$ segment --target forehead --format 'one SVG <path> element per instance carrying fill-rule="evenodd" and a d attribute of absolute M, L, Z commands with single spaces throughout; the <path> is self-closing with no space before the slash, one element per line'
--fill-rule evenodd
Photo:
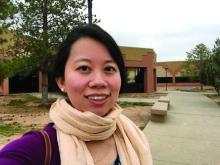
<path fill-rule="evenodd" d="M 111 55 L 108 50 L 104 44 L 94 39 L 88 37 L 84 37 L 79 39 L 71 46 L 70 56 L 69 58 L 75 59 L 82 58 L 86 59 L 84 58 L 99 60 L 110 60 L 114 61 Z"/>

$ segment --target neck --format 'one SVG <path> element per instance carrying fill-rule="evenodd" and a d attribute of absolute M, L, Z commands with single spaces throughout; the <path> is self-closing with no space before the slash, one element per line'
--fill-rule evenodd
<path fill-rule="evenodd" d="M 110 137 L 104 140 L 96 141 L 85 142 L 90 152 L 92 157 L 93 157 L 94 163 L 96 165 L 109 165 L 113 163 L 116 159 L 117 155 L 116 146 L 113 136 L 110 136 Z"/>

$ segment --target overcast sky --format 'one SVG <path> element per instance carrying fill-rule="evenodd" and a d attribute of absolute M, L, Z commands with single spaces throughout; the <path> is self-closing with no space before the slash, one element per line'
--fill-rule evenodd
<path fill-rule="evenodd" d="M 93 13 L 102 21 L 98 24 L 113 36 L 113 37 L 120 46 L 124 46 L 148 48 L 153 48 L 157 55 L 157 61 L 171 61 L 186 60 L 186 52 L 194 48 L 197 44 L 202 43 L 206 44 L 210 49 L 214 46 L 214 42 L 220 35 L 220 0 L 93 0 Z"/>

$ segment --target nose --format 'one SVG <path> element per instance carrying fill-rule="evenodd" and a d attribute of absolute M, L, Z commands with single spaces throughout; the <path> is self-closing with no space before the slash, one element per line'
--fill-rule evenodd
<path fill-rule="evenodd" d="M 92 77 L 89 83 L 89 87 L 94 88 L 102 88 L 107 86 L 107 81 L 106 83 L 105 76 L 101 73 L 94 73 L 92 76 Z"/>

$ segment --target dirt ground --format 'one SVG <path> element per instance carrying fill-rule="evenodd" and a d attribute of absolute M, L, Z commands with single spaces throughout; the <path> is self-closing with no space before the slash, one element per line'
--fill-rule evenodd
<path fill-rule="evenodd" d="M 50 122 L 50 120 L 48 114 L 49 107 L 44 107 L 40 106 L 40 101 L 28 101 L 28 102 L 21 105 L 20 105 L 19 101 L 22 99 L 20 95 L 15 95 L 11 96 L 0 96 L 0 123 L 15 124 L 20 124 L 26 131 L 33 130 L 38 130 L 43 128 L 46 124 Z M 124 114 L 129 118 L 140 128 L 144 128 L 145 126 L 148 122 L 150 118 L 150 106 L 131 106 L 133 107 L 128 107 L 124 108 L 123 114 Z M 0 135 L 0 146 L 1 146 L 16 138 L 20 136 L 22 134 L 18 134 L 11 136 L 7 137 L 2 135 Z"/>
<path fill-rule="evenodd" d="M 210 98 L 216 102 L 220 105 L 220 96 L 214 95 L 205 95 Z"/>
<path fill-rule="evenodd" d="M 21 102 L 23 95 L 12 95 L 8 96 L 0 96 L 0 123 L 7 124 L 18 124 L 25 128 L 25 132 L 31 130 L 38 130 L 43 128 L 50 120 L 48 114 L 49 106 L 47 107 L 40 106 L 41 104 L 39 100 L 30 101 L 24 102 L 26 103 Z M 144 128 L 150 119 L 150 110 L 151 106 L 132 106 L 124 108 L 123 114 L 124 114 L 129 118 L 140 128 Z M 165 95 L 163 94 L 151 94 L 153 95 L 145 94 L 124 94 L 119 97 L 125 97 L 154 98 L 158 98 L 162 95 Z M 7 137 L 7 136 L 0 135 L 0 146 L 1 146 L 18 137 L 24 133 L 22 133 L 11 136 Z M 220 105 L 220 96 L 212 95 L 208 95 L 208 98 L 209 97 L 215 101 Z M 52 103 L 55 100 L 51 100 Z"/>

